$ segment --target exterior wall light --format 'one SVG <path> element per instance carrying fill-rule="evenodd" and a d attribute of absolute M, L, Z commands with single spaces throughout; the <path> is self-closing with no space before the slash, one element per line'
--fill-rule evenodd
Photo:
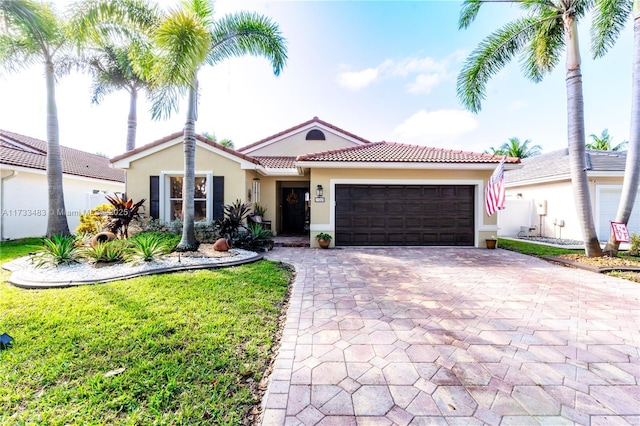
<path fill-rule="evenodd" d="M 316 192 L 316 196 L 318 197 L 322 197 L 323 195 L 323 186 L 321 185 L 317 185 Z"/>

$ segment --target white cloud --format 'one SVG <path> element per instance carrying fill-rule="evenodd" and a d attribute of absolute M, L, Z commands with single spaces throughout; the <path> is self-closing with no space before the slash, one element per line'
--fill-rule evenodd
<path fill-rule="evenodd" d="M 360 90 L 368 86 L 377 80 L 386 78 L 407 79 L 414 80 L 404 85 L 407 92 L 414 94 L 429 94 L 432 89 L 450 78 L 451 74 L 448 69 L 451 62 L 460 62 L 462 51 L 456 51 L 440 60 L 429 57 L 408 57 L 397 60 L 387 59 L 375 67 L 371 67 L 360 71 L 344 71 L 338 74 L 337 80 L 340 85 L 354 91 Z"/>
<path fill-rule="evenodd" d="M 337 80 L 340 85 L 354 91 L 360 90 L 368 86 L 372 83 L 377 79 L 379 74 L 378 69 L 370 68 L 364 69 L 366 70 L 355 72 L 343 72 L 339 74 Z"/>
<path fill-rule="evenodd" d="M 461 110 L 442 110 L 432 111 L 420 110 L 408 118 L 394 129 L 394 136 L 397 137 L 399 142 L 431 146 L 438 143 L 451 142 L 455 140 L 460 136 L 473 131 L 478 125 L 476 118 L 470 112 Z"/>
<path fill-rule="evenodd" d="M 421 93 L 425 94 L 429 94 L 433 88 L 439 84 L 442 80 L 442 76 L 438 74 L 419 74 L 414 81 L 410 83 L 405 86 L 408 92 L 411 93 L 417 94 Z"/>

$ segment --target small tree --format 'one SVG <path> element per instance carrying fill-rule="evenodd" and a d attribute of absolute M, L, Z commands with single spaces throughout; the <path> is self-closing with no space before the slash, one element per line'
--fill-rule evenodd
<path fill-rule="evenodd" d="M 136 203 L 127 198 L 126 194 L 123 194 L 120 198 L 116 193 L 112 196 L 105 196 L 105 197 L 113 207 L 113 208 L 109 214 L 110 220 L 106 227 L 109 231 L 120 236 L 121 237 L 128 238 L 128 226 L 133 219 L 140 220 L 139 209 L 147 199 L 142 199 Z"/>

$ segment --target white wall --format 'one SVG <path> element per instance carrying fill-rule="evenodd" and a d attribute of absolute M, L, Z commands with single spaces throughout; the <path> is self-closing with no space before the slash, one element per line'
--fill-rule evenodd
<path fill-rule="evenodd" d="M 0 238 L 4 240 L 31 237 L 42 237 L 46 232 L 48 208 L 48 202 L 46 176 L 44 172 L 19 170 L 15 176 L 4 179 L 0 189 L 0 204 L 1 218 L 0 229 L 1 233 Z M 87 194 L 92 194 L 94 190 L 110 192 L 124 192 L 124 183 L 111 182 L 73 176 L 63 175 L 63 185 L 66 213 L 70 231 L 74 234 L 79 222 L 79 215 L 88 211 L 94 204 L 88 204 L 89 200 Z M 7 177 L 10 173 L 5 168 L 2 175 Z"/>
<path fill-rule="evenodd" d="M 498 211 L 498 236 L 515 237 L 517 236 L 523 226 L 528 227 L 533 225 L 538 226 L 533 220 L 533 212 L 534 206 L 532 200 L 518 199 L 507 199 L 505 203 L 505 209 Z"/>

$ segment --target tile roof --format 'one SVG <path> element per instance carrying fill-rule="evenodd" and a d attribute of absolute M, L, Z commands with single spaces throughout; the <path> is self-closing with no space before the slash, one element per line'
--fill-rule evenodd
<path fill-rule="evenodd" d="M 493 155 L 437 148 L 388 142 L 377 142 L 366 145 L 298 156 L 297 161 L 336 162 L 374 162 L 378 163 L 389 162 L 449 163 L 498 163 L 502 157 Z M 519 163 L 520 159 L 507 157 L 505 163 Z"/>
<path fill-rule="evenodd" d="M 564 149 L 555 151 L 523 159 L 522 162 L 523 167 L 519 169 L 505 172 L 505 184 L 514 183 L 524 181 L 539 179 L 548 179 L 561 176 L 565 177 L 570 175 L 570 169 L 568 149 Z M 626 151 L 608 151 L 586 150 L 587 171 L 598 172 L 623 172 L 625 168 L 626 156 Z"/>
<path fill-rule="evenodd" d="M 291 169 L 295 168 L 295 163 L 296 157 L 290 156 L 256 156 L 252 158 L 254 158 L 260 162 L 260 164 L 266 168 L 281 169 Z"/>
<path fill-rule="evenodd" d="M 281 136 L 285 135 L 291 132 L 299 129 L 309 125 L 310 124 L 317 123 L 353 138 L 365 143 L 370 143 L 370 141 L 356 135 L 320 119 L 316 115 L 312 119 L 277 133 L 245 146 L 238 148 L 238 151 L 243 152 L 249 149 Z"/>
<path fill-rule="evenodd" d="M 10 165 L 42 170 L 46 170 L 46 162 L 47 142 L 8 131 L 0 130 L 0 164 Z M 91 178 L 120 182 L 125 182 L 125 172 L 121 170 L 112 168 L 108 158 L 63 146 L 60 146 L 63 169 L 63 173 Z"/>
<path fill-rule="evenodd" d="M 180 137 L 183 135 L 183 131 L 179 131 L 157 140 L 136 148 L 132 150 L 111 158 L 112 163 L 132 156 L 149 149 Z M 204 136 L 196 135 L 197 140 L 211 146 L 231 154 L 235 156 L 255 164 L 260 164 L 259 161 L 254 158 L 244 154 L 238 151 L 224 146 L 212 141 Z"/>

